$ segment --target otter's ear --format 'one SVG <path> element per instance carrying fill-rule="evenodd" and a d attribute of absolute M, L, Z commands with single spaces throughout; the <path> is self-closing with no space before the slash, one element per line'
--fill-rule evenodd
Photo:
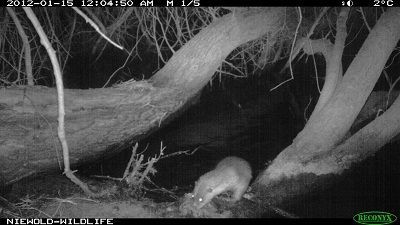
<path fill-rule="evenodd" d="M 207 191 L 208 192 L 212 192 L 214 190 L 212 188 L 208 188 Z"/>

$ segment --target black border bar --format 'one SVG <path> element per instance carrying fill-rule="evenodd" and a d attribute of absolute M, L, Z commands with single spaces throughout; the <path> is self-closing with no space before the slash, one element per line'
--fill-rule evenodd
<path fill-rule="evenodd" d="M 373 6 L 373 0 L 199 0 L 202 6 L 237 6 L 244 7 L 249 6 L 247 7 L 264 6 L 290 6 L 297 7 L 295 6 L 303 7 L 324 6 L 337 7 L 342 6 L 346 6 L 346 7 L 350 5 L 354 7 L 357 6 Z M 183 0 L 186 1 L 191 1 L 189 0 Z"/>
<path fill-rule="evenodd" d="M 34 6 L 38 7 L 51 6 L 81 6 L 98 7 L 105 6 L 105 7 L 130 6 L 141 7 L 150 6 L 162 7 L 171 6 L 172 1 L 174 7 L 196 7 L 200 6 L 207 7 L 258 7 L 266 6 L 309 7 L 342 7 L 340 6 L 349 7 L 384 6 L 389 6 L 387 5 L 377 5 L 380 4 L 389 2 L 394 6 L 399 6 L 400 0 L 387 0 L 383 1 L 377 0 L 0 0 L 0 6 Z"/>

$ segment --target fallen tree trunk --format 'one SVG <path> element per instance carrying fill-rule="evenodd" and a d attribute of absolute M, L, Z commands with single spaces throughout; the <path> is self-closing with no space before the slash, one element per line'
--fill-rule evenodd
<path fill-rule="evenodd" d="M 279 30 L 284 22 L 284 8 L 257 9 L 244 10 L 229 14 L 219 19 L 204 29 L 178 51 L 174 55 L 164 67 L 154 75 L 150 81 L 132 82 L 114 88 L 87 90 L 65 90 L 66 124 L 66 135 L 70 150 L 70 161 L 72 165 L 89 160 L 96 160 L 104 154 L 116 153 L 131 144 L 140 140 L 171 120 L 188 107 L 192 98 L 211 78 L 228 54 L 240 45 L 247 42 L 258 38 L 268 32 Z M 57 97 L 55 88 L 37 87 L 21 87 L 3 88 L 0 103 L 0 119 L 2 123 L 0 130 L 0 170 L 1 178 L 6 185 L 19 180 L 24 177 L 43 171 L 56 168 L 62 169 L 61 148 L 56 136 L 57 118 Z"/>

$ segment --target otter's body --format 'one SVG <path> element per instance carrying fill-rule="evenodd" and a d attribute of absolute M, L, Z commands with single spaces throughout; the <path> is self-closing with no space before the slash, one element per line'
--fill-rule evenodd
<path fill-rule="evenodd" d="M 194 204 L 197 208 L 201 208 L 212 200 L 216 196 L 224 192 L 228 191 L 232 191 L 232 202 L 239 201 L 247 189 L 250 181 L 252 177 L 251 172 L 251 168 L 247 161 L 243 159 L 236 157 L 231 157 L 227 157 L 220 161 L 217 165 L 215 169 L 201 176 L 196 183 L 192 196 L 194 199 Z"/>

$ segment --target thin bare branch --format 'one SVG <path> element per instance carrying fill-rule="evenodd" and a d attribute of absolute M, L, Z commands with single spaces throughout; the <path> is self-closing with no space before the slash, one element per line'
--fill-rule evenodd
<path fill-rule="evenodd" d="M 86 22 L 90 24 L 103 38 L 116 47 L 122 50 L 124 49 L 124 48 L 116 43 L 110 39 L 102 32 L 101 32 L 99 27 L 89 18 L 85 15 L 82 11 L 75 7 L 72 7 L 73 10 L 77 12 L 80 16 L 84 18 Z"/>
<path fill-rule="evenodd" d="M 25 32 L 17 16 L 14 11 L 12 7 L 6 7 L 7 12 L 8 12 L 13 20 L 13 21 L 17 28 L 19 34 L 22 40 L 23 44 L 24 53 L 25 65 L 27 84 L 32 86 L 34 85 L 34 81 L 32 71 L 32 65 L 31 48 L 30 46 L 28 37 Z"/>

